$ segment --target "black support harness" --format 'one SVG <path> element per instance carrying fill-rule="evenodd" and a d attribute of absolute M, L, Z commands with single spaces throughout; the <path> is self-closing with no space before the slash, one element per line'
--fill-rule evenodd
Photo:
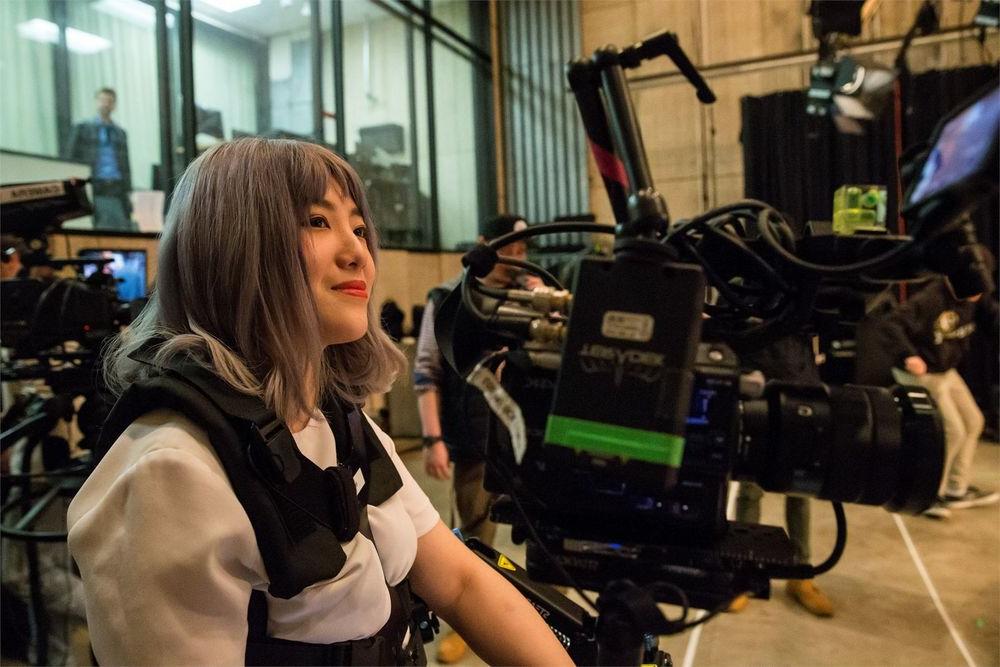
<path fill-rule="evenodd" d="M 156 369 L 151 377 L 133 383 L 118 400 L 105 423 L 94 455 L 99 460 L 132 422 L 155 409 L 168 409 L 181 413 L 205 431 L 237 497 L 251 523 L 269 581 L 268 594 L 288 600 L 310 585 L 337 577 L 347 561 L 341 543 L 348 542 L 359 532 L 375 544 L 368 521 L 368 507 L 382 504 L 402 488 L 402 480 L 376 434 L 356 406 L 332 400 L 321 407 L 336 439 L 338 466 L 322 469 L 302 454 L 285 424 L 257 397 L 239 393 L 205 367 L 191 361 L 176 361 L 164 366 L 153 365 L 151 349 L 134 353 L 133 358 Z M 392 605 L 389 621 L 375 636 L 365 639 L 321 645 L 267 637 L 267 602 L 263 591 L 253 590 L 248 611 L 247 665 L 426 665 L 422 639 L 431 639 L 435 622 L 418 599 L 411 597 L 407 579 L 395 586 L 387 585 Z M 359 471 L 365 480 L 359 494 L 354 479 Z"/>

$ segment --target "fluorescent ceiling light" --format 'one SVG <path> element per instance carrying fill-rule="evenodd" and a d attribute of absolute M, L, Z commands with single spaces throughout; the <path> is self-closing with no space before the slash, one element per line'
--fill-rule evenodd
<path fill-rule="evenodd" d="M 229 13 L 260 5 L 261 0 L 201 0 L 201 4 L 208 5 L 216 9 Z"/>
<path fill-rule="evenodd" d="M 94 34 L 69 27 L 66 30 L 66 40 L 68 49 L 79 54 L 93 54 L 111 48 L 112 44 L 109 40 Z M 59 40 L 59 29 L 56 24 L 46 20 L 36 18 L 22 23 L 17 26 L 18 33 L 24 38 L 45 43 L 56 44 Z"/>
<path fill-rule="evenodd" d="M 67 46 L 70 50 L 82 54 L 93 54 L 111 48 L 112 44 L 110 41 L 102 37 L 70 27 L 66 29 Z"/>
<path fill-rule="evenodd" d="M 18 33 L 21 37 L 35 41 L 47 43 L 58 43 L 59 30 L 56 24 L 46 20 L 36 18 L 19 24 L 17 28 Z"/>

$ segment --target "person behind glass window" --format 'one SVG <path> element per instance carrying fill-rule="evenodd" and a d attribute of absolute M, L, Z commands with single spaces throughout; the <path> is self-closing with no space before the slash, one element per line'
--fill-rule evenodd
<path fill-rule="evenodd" d="M 105 87 L 98 90 L 95 95 L 97 115 L 74 126 L 70 134 L 66 154 L 66 158 L 91 164 L 92 189 L 94 198 L 94 228 L 119 231 L 138 231 L 138 226 L 131 219 L 132 207 L 130 196 L 132 190 L 127 136 L 125 131 L 110 118 L 117 105 L 117 95 L 114 89 Z"/>

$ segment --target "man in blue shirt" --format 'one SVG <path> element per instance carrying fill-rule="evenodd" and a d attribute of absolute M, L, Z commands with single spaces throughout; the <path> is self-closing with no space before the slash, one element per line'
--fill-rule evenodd
<path fill-rule="evenodd" d="M 131 182 L 126 132 L 110 119 L 116 105 L 116 92 L 110 88 L 101 88 L 95 95 L 97 106 L 97 117 L 74 125 L 68 141 L 67 158 L 90 164 L 95 207 L 94 228 L 121 231 L 137 231 L 138 227 L 131 219 L 132 206 L 130 200 Z"/>

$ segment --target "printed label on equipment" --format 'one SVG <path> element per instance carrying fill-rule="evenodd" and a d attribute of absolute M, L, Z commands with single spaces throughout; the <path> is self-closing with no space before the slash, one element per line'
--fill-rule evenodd
<path fill-rule="evenodd" d="M 515 565 L 505 556 L 501 554 L 498 559 L 497 564 L 499 567 L 510 571 L 516 571 Z"/>
<path fill-rule="evenodd" d="M 654 319 L 651 315 L 643 313 L 633 313 L 621 311 L 606 311 L 603 316 L 601 330 L 603 336 L 611 338 L 641 342 L 648 342 L 652 337 L 654 325 Z"/>
<path fill-rule="evenodd" d="M 62 181 L 52 181 L 54 182 L 38 183 L 3 187 L 0 191 L 0 203 L 7 204 L 48 198 L 65 194 L 65 187 Z"/>

